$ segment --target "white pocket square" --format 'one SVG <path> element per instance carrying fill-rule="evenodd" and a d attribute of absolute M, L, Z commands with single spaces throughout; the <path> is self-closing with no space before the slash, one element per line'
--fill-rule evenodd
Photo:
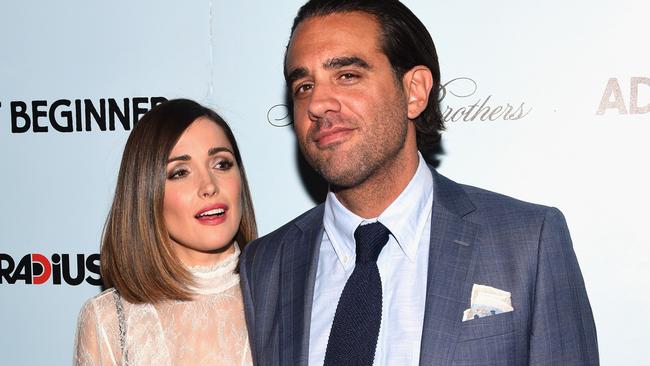
<path fill-rule="evenodd" d="M 511 294 L 512 293 L 495 288 L 489 286 L 474 284 L 472 288 L 471 301 L 471 308 L 467 309 L 463 312 L 463 316 L 462 321 L 466 321 L 507 312 L 513 311 L 513 308 L 511 304 Z"/>

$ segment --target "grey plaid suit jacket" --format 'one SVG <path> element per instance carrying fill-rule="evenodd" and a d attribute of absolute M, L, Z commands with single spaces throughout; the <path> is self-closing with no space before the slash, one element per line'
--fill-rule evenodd
<path fill-rule="evenodd" d="M 426 304 L 419 365 L 599 365 L 595 324 L 582 277 L 564 218 L 558 209 L 527 203 L 473 187 L 457 184 L 433 170 L 434 188 Z M 308 365 L 311 310 L 319 248 L 323 233 L 323 205 L 319 205 L 273 232 L 249 244 L 242 255 L 240 272 L 253 359 L 256 365 Z M 471 289 L 474 283 L 491 286 L 511 292 L 514 311 L 462 322 L 462 312 L 470 306 Z"/>

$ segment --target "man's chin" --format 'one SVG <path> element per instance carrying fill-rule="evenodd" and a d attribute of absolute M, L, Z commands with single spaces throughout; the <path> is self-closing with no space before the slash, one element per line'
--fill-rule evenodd
<path fill-rule="evenodd" d="M 361 174 L 359 170 L 330 170 L 328 171 L 318 171 L 321 176 L 331 185 L 331 190 L 335 192 L 344 189 L 356 187 L 364 181 L 366 177 Z"/>
<path fill-rule="evenodd" d="M 356 186 L 362 182 L 367 178 L 366 170 L 363 164 L 353 163 L 349 162 L 351 153 L 340 151 L 340 152 L 329 154 L 321 154 L 309 156 L 305 155 L 306 160 L 313 169 L 326 181 L 330 184 L 342 188 L 340 189 L 350 188 Z"/>

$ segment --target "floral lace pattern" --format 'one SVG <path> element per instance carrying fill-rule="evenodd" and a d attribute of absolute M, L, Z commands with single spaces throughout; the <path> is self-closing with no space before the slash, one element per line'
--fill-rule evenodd
<path fill-rule="evenodd" d="M 131 366 L 148 365 L 164 366 L 169 365 L 213 365 L 217 366 L 252 365 L 247 332 L 244 316 L 242 295 L 239 285 L 239 275 L 235 273 L 239 252 L 239 248 L 230 256 L 212 267 L 189 267 L 190 272 L 196 277 L 195 298 L 191 301 L 166 301 L 154 304 L 132 304 L 122 299 L 125 328 L 125 353 L 128 357 L 128 363 L 120 345 L 119 322 L 113 288 L 107 290 L 87 301 L 80 311 L 75 342 L 74 365 L 81 366 L 110 365 L 127 365 Z"/>

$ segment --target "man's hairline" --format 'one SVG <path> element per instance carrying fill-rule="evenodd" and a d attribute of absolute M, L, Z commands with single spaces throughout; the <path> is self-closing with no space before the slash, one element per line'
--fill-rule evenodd
<path fill-rule="evenodd" d="M 301 24 L 310 19 L 315 18 L 324 17 L 336 14 L 357 13 L 362 13 L 371 17 L 375 23 L 378 29 L 377 33 L 378 37 L 377 41 L 378 49 L 388 60 L 396 82 L 400 84 L 405 73 L 405 70 L 400 75 L 400 72 L 392 62 L 386 51 L 386 36 L 384 28 L 381 24 L 380 19 L 375 14 L 362 10 L 349 10 L 345 11 L 337 11 L 321 14 L 317 14 L 306 17 L 301 20 L 293 26 L 293 30 L 290 35 L 289 41 L 285 49 L 283 67 L 283 73 L 287 87 L 291 87 L 287 78 L 289 74 L 287 68 L 287 63 L 290 45 L 291 45 L 295 32 L 299 26 Z"/>

